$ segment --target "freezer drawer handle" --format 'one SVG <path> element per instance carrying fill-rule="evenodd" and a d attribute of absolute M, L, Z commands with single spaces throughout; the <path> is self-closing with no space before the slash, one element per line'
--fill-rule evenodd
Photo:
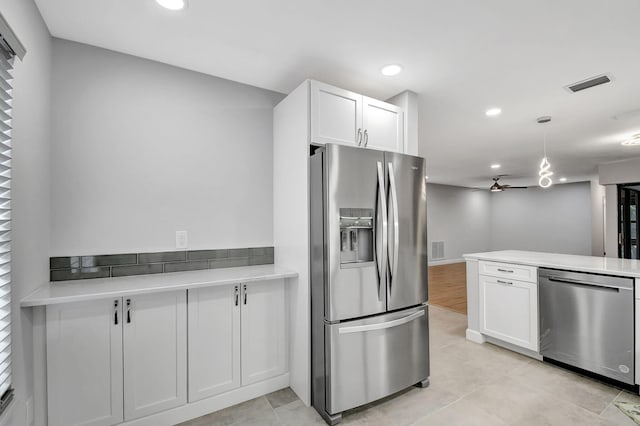
<path fill-rule="evenodd" d="M 421 310 L 404 317 L 383 323 L 366 325 L 358 326 L 344 327 L 339 329 L 339 334 L 345 334 L 362 332 L 378 330 L 390 328 L 402 325 L 408 323 L 425 315 L 425 311 Z"/>
<path fill-rule="evenodd" d="M 498 272 L 509 273 L 514 273 L 514 270 L 510 270 L 499 268 L 497 270 Z"/>

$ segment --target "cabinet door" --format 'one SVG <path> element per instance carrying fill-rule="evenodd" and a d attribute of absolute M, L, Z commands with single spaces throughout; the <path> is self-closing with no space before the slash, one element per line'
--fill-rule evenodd
<path fill-rule="evenodd" d="M 535 351 L 539 350 L 537 295 L 537 284 L 533 283 L 501 278 L 480 275 L 479 279 L 480 289 L 480 331 L 484 334 L 521 347 Z"/>
<path fill-rule="evenodd" d="M 233 286 L 212 287 L 188 290 L 188 317 L 189 401 L 192 402 L 236 388 L 240 386 L 240 296 L 239 285 Z"/>
<path fill-rule="evenodd" d="M 403 112 L 400 107 L 367 97 L 363 97 L 363 127 L 365 131 L 363 145 L 367 148 L 371 148 L 402 153 L 404 152 L 404 121 Z"/>
<path fill-rule="evenodd" d="M 101 426 L 113 425 L 123 421 L 122 332 L 121 299 L 107 299 L 95 301 L 52 305 L 46 307 L 48 418 L 48 426 L 86 425 Z"/>
<path fill-rule="evenodd" d="M 242 385 L 246 385 L 264 380 L 285 373 L 288 367 L 287 353 L 285 299 L 285 289 L 283 280 L 276 280 L 243 285 L 241 312 L 242 376 Z"/>
<path fill-rule="evenodd" d="M 363 128 L 362 119 L 362 96 L 358 94 L 318 82 L 312 80 L 311 85 L 311 143 L 333 143 L 357 146 L 362 143 Z"/>
<path fill-rule="evenodd" d="M 124 299 L 124 323 L 123 327 L 124 355 L 124 404 L 125 420 L 130 420 L 185 404 L 187 395 L 187 336 L 186 291 L 181 291 L 134 296 Z"/>

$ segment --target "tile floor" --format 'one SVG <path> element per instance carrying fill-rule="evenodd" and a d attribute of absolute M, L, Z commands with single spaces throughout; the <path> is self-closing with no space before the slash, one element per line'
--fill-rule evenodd
<path fill-rule="evenodd" d="M 466 316 L 442 308 L 430 306 L 431 355 L 431 386 L 425 389 L 411 388 L 394 396 L 346 413 L 342 420 L 345 425 L 370 425 L 374 426 L 401 425 L 494 425 L 635 425 L 613 405 L 613 401 L 632 401 L 640 403 L 640 397 L 565 370 L 536 361 L 490 344 L 478 345 L 465 340 Z M 261 425 L 324 425 L 323 421 L 313 408 L 305 407 L 290 389 L 285 389 L 181 424 L 181 426 L 200 426 L 229 425 L 238 426 Z"/>

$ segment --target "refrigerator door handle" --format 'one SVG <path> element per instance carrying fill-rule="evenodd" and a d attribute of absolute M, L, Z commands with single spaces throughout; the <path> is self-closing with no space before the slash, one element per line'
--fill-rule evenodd
<path fill-rule="evenodd" d="M 378 330 L 391 328 L 405 324 L 415 320 L 425 315 L 425 311 L 421 310 L 401 318 L 386 322 L 382 323 L 365 325 L 359 326 L 355 326 L 343 327 L 338 330 L 339 334 L 343 334 L 354 333 Z"/>
<path fill-rule="evenodd" d="M 381 236 L 381 248 L 378 250 L 377 239 L 377 235 L 375 238 L 374 248 L 375 254 L 378 279 L 378 300 L 382 301 L 381 293 L 383 289 L 382 281 L 385 276 L 387 268 L 387 257 L 386 253 L 388 228 L 386 198 L 384 188 L 385 179 L 384 181 L 383 162 L 377 162 L 378 193 L 376 205 L 376 212 L 373 214 L 376 219 L 375 232 L 379 232 Z M 380 224 L 378 222 L 378 217 L 379 213 L 382 219 Z M 381 207 L 378 209 L 378 204 Z"/>
<path fill-rule="evenodd" d="M 397 190 L 396 186 L 394 169 L 392 161 L 388 163 L 389 177 L 389 190 L 391 201 L 391 206 L 393 213 L 393 223 L 391 224 L 393 231 L 393 252 L 389 256 L 391 267 L 389 285 L 389 295 L 391 295 L 393 281 L 397 273 L 399 244 L 399 231 L 398 208 Z"/>

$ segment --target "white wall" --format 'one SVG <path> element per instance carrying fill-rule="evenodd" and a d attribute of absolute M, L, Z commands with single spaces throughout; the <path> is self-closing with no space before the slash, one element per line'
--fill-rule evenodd
<path fill-rule="evenodd" d="M 606 222 L 605 235 L 605 249 L 608 257 L 618 257 L 619 248 L 618 241 L 618 202 L 617 185 L 605 185 L 606 202 L 605 211 Z"/>
<path fill-rule="evenodd" d="M 602 185 L 618 184 L 629 183 L 635 183 L 640 182 L 640 158 L 626 160 L 602 164 L 598 166 L 599 182 Z"/>
<path fill-rule="evenodd" d="M 432 260 L 431 245 L 432 241 L 444 241 L 446 261 L 460 260 L 465 253 L 482 252 L 490 250 L 491 202 L 489 191 L 427 183 L 427 221 L 428 249 L 430 265 L 442 262 Z"/>
<path fill-rule="evenodd" d="M 636 158 L 617 162 L 607 163 L 599 165 L 599 181 L 600 185 L 605 185 L 606 199 L 605 215 L 606 219 L 605 240 L 606 252 L 608 257 L 618 257 L 618 215 L 617 184 L 637 183 L 640 182 L 640 159 Z"/>
<path fill-rule="evenodd" d="M 605 208 L 604 204 L 606 199 L 605 186 L 598 184 L 597 180 L 592 180 L 590 183 L 591 192 L 592 224 L 592 256 L 604 256 L 606 252 L 604 239 L 605 237 Z"/>
<path fill-rule="evenodd" d="M 515 249 L 569 254 L 590 255 L 592 251 L 591 190 L 589 181 L 580 183 L 558 184 L 546 190 L 535 186 L 525 190 L 509 190 L 499 193 L 492 193 L 492 228 L 491 250 Z"/>
<path fill-rule="evenodd" d="M 476 252 L 513 249 L 575 254 L 592 255 L 593 246 L 602 248 L 602 233 L 594 236 L 594 227 L 599 225 L 602 230 L 602 216 L 599 221 L 591 219 L 597 207 L 602 211 L 602 198 L 599 206 L 592 206 L 592 188 L 590 182 L 556 185 L 546 190 L 535 187 L 524 190 L 507 190 L 501 193 L 428 183 L 427 188 L 428 235 L 430 264 L 446 263 L 460 259 L 463 254 Z M 445 261 L 432 260 L 431 247 L 432 241 L 445 241 Z M 593 190 L 597 195 L 602 193 L 604 187 L 598 185 Z"/>
<path fill-rule="evenodd" d="M 25 401 L 33 395 L 33 373 L 32 310 L 20 310 L 19 300 L 48 280 L 49 216 L 50 147 L 49 143 L 50 121 L 50 96 L 51 40 L 47 29 L 35 5 L 32 0 L 1 0 L 0 11 L 28 51 L 23 61 L 15 60 L 13 90 L 12 193 L 12 353 L 13 384 L 16 391 L 16 398 L 11 412 L 12 418 L 6 420 L 9 425 L 26 425 Z"/>
<path fill-rule="evenodd" d="M 272 108 L 284 95 L 143 59 L 72 42 L 53 39 L 52 168 L 51 255 L 93 254 L 175 249 L 175 230 L 189 231 L 189 249 L 273 245 L 272 182 Z"/>

